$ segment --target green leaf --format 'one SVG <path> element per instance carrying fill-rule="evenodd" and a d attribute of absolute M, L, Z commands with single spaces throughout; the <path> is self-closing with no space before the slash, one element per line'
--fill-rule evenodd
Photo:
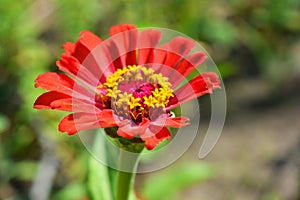
<path fill-rule="evenodd" d="M 7 116 L 0 113 L 0 133 L 4 132 L 4 131 L 8 130 L 9 126 L 10 126 L 10 122 L 8 117 L 5 117 Z"/>
<path fill-rule="evenodd" d="M 96 160 L 97 159 L 91 156 L 89 163 L 88 185 L 89 192 L 92 200 L 113 200 L 112 190 L 111 186 L 111 182 L 109 176 L 109 171 L 108 167 Z M 99 131 L 97 131 L 97 135 L 94 142 L 95 142 L 93 148 L 93 153 L 96 153 L 96 155 L 99 153 L 106 154 L 105 150 L 104 146 L 105 147 L 102 134 L 105 134 L 103 129 L 99 129 Z"/>
<path fill-rule="evenodd" d="M 236 66 L 234 65 L 235 64 L 229 61 L 225 61 L 227 62 L 220 63 L 218 64 L 218 68 L 223 79 L 230 77 L 238 73 Z"/>
<path fill-rule="evenodd" d="M 83 186 L 84 186 L 84 184 L 79 182 L 77 183 L 73 183 L 68 185 L 61 190 L 59 191 L 54 195 L 53 200 L 58 200 L 65 199 L 63 200 L 72 199 L 78 199 L 78 197 L 82 197 L 84 196 L 86 191 L 85 190 Z"/>
<path fill-rule="evenodd" d="M 28 180 L 26 181 L 32 180 L 35 176 L 36 171 L 37 167 L 37 163 L 36 163 L 32 161 L 22 161 L 20 162 L 14 163 L 14 169 L 13 167 L 12 173 L 13 177 L 15 177 L 21 180 Z"/>
<path fill-rule="evenodd" d="M 193 184 L 203 182 L 213 177 L 215 173 L 211 165 L 200 163 L 202 164 L 196 163 L 191 163 L 187 164 L 184 164 L 170 168 L 166 169 L 167 171 L 158 175 L 154 177 L 149 178 L 145 184 L 142 189 L 142 193 L 145 199 L 154 200 L 165 200 L 167 196 L 169 199 L 174 199 L 175 195 L 180 191 L 185 188 Z"/>
<path fill-rule="evenodd" d="M 89 162 L 88 189 L 92 200 L 111 200 L 115 199 L 117 189 L 117 185 L 118 171 L 102 164 L 93 157 L 92 156 Z M 97 131 L 93 146 L 93 151 L 92 151 L 94 155 L 105 154 L 105 157 L 108 163 L 114 162 L 118 162 L 119 158 L 119 152 L 109 146 L 107 142 L 111 142 L 107 137 L 104 129 L 100 129 Z M 130 187 L 129 196 L 129 200 L 138 200 L 132 187 Z M 136 176 L 132 176 L 133 179 Z M 133 180 L 130 181 L 133 183 Z"/>
<path fill-rule="evenodd" d="M 129 200 L 138 200 L 138 198 L 136 196 L 134 191 L 132 189 L 129 194 Z"/>

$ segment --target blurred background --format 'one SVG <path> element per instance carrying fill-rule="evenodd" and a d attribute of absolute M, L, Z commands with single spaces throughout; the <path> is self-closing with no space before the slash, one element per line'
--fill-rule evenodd
<path fill-rule="evenodd" d="M 104 38 L 108 37 L 110 26 L 122 23 L 132 23 L 140 27 L 150 26 L 169 28 L 183 33 L 200 42 L 212 57 L 221 72 L 226 87 L 228 110 L 224 130 L 219 141 L 211 154 L 203 160 L 198 160 L 197 156 L 201 142 L 195 142 L 182 158 L 171 166 L 157 172 L 137 175 L 136 189 L 150 200 L 165 200 L 169 199 L 186 200 L 250 200 L 254 199 L 273 200 L 300 200 L 300 103 L 300 0 L 230 0 L 226 1 L 220 0 L 163 0 L 159 1 L 119 0 L 115 1 L 103 0 L 72 1 L 64 0 L 24 0 L 16 1 L 0 0 L 0 199 L 6 200 L 33 199 L 41 200 L 46 199 L 89 199 L 86 185 L 88 174 L 87 160 L 90 156 L 76 136 L 70 137 L 57 131 L 57 123 L 66 114 L 58 111 L 39 111 L 32 109 L 33 101 L 44 91 L 33 88 L 35 76 L 47 71 L 57 71 L 55 61 L 59 59 L 62 52 L 61 45 L 68 41 L 76 42 L 81 30 L 89 30 Z M 207 97 L 199 102 L 207 101 Z M 210 118 L 205 117 L 204 122 Z"/>

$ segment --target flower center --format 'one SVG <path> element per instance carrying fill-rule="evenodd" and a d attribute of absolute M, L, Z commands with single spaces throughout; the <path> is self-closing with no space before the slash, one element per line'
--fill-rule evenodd
<path fill-rule="evenodd" d="M 143 117 L 154 119 L 164 112 L 163 109 L 168 103 L 170 98 L 174 96 L 173 91 L 167 77 L 165 77 L 160 73 L 155 73 L 154 69 L 134 65 L 125 67 L 116 71 L 107 78 L 105 83 L 98 86 L 99 92 L 98 102 L 101 108 L 110 108 L 114 110 L 117 115 L 132 120 L 137 124 L 141 122 Z"/>

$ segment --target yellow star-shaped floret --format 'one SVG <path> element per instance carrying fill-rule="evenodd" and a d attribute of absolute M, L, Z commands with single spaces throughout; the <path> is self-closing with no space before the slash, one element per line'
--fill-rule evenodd
<path fill-rule="evenodd" d="M 136 107 L 140 106 L 142 105 L 138 102 L 142 99 L 140 98 L 131 97 L 129 103 L 130 109 L 132 109 Z"/>
<path fill-rule="evenodd" d="M 145 96 L 143 97 L 144 101 L 143 103 L 149 107 L 154 107 L 158 102 L 156 98 L 155 98 L 151 95 L 147 97 Z"/>

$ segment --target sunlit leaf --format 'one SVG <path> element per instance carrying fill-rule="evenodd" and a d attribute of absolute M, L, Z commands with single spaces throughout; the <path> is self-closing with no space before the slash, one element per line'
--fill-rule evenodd
<path fill-rule="evenodd" d="M 83 183 L 73 183 L 69 185 L 68 185 L 61 190 L 59 191 L 54 195 L 53 200 L 70 199 L 79 199 L 79 197 L 84 197 L 86 193 L 84 186 L 83 188 Z"/>
<path fill-rule="evenodd" d="M 37 163 L 30 161 L 23 161 L 21 162 L 15 163 L 14 166 L 12 174 L 12 176 L 21 180 L 32 180 L 35 176 L 36 175 Z"/>
<path fill-rule="evenodd" d="M 149 178 L 146 182 L 142 190 L 142 193 L 145 199 L 152 200 L 164 200 L 169 198 L 172 199 L 171 197 L 174 196 L 183 189 L 196 183 L 200 183 L 209 179 L 214 176 L 215 172 L 212 166 L 207 164 L 199 163 L 189 163 L 185 164 L 168 168 L 165 172 L 158 175 L 154 177 Z"/>
<path fill-rule="evenodd" d="M 109 172 L 107 166 L 104 165 L 91 156 L 89 161 L 88 182 L 88 188 L 92 199 L 95 200 L 112 200 L 113 198 L 112 189 L 110 183 Z M 94 142 L 93 150 L 96 154 L 101 153 L 105 154 L 105 148 L 103 140 L 101 138 L 100 134 L 104 134 L 102 129 L 99 129 L 98 133 L 97 131 L 97 136 Z"/>
<path fill-rule="evenodd" d="M 0 133 L 6 131 L 8 128 L 10 124 L 10 122 L 8 118 L 4 115 L 0 114 Z"/>

